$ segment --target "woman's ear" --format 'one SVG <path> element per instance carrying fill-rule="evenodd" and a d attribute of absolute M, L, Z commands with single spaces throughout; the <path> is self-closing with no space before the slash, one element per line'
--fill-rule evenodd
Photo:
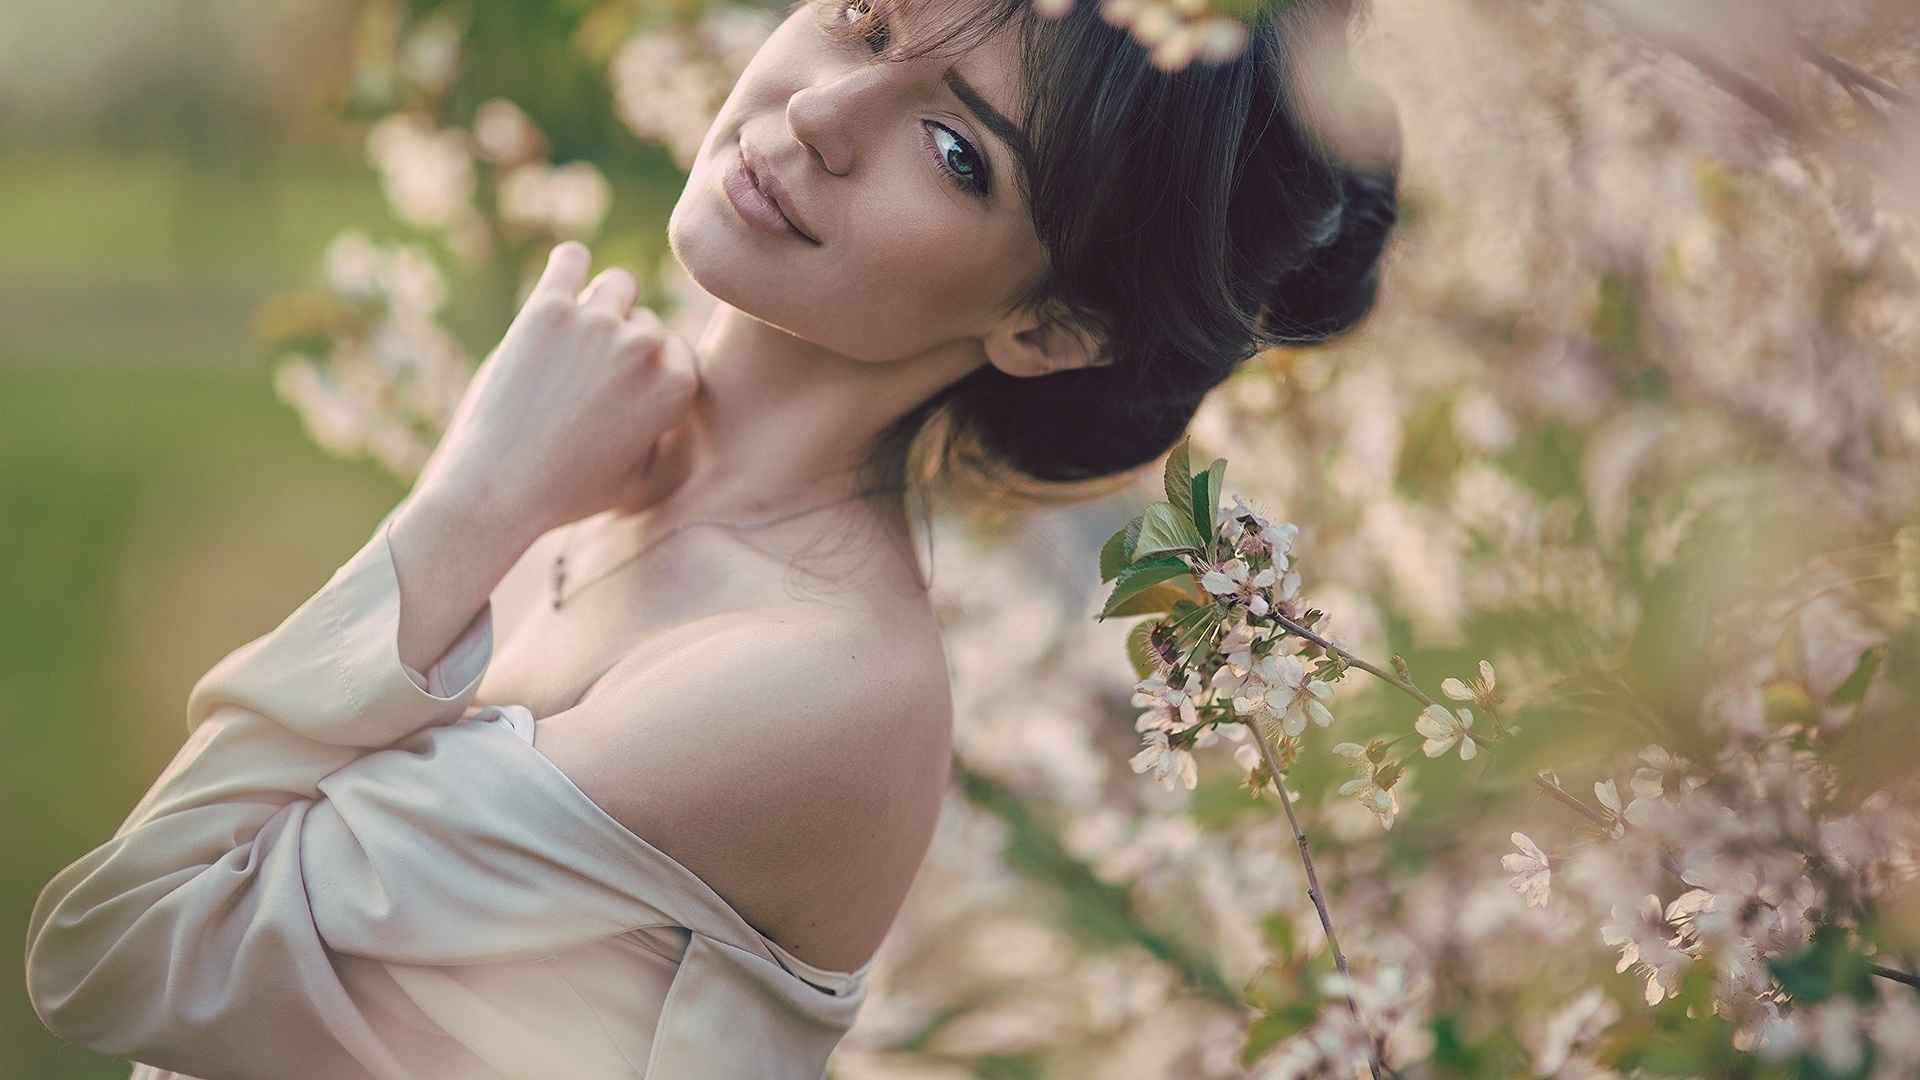
<path fill-rule="evenodd" d="M 1007 374 L 1019 377 L 1035 377 L 1079 368 L 1105 366 L 1114 361 L 1099 337 L 1076 320 L 1060 317 L 1046 318 L 1028 312 L 1008 316 L 982 339 L 989 363 Z"/>

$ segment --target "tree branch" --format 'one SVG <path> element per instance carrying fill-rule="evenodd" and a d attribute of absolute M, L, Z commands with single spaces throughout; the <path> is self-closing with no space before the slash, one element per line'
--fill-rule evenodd
<path fill-rule="evenodd" d="M 1920 989 L 1920 976 L 1908 973 L 1874 963 L 1869 965 L 1873 974 L 1889 980 Z"/>
<path fill-rule="evenodd" d="M 1802 58 L 1827 72 L 1846 88 L 1865 88 L 1891 103 L 1907 109 L 1920 109 L 1920 97 L 1821 49 L 1797 33 L 1794 37 L 1796 50 Z"/>
<path fill-rule="evenodd" d="M 1356 999 L 1351 990 L 1350 975 L 1347 961 L 1339 946 L 1310 853 L 1309 843 L 1287 792 L 1284 775 L 1273 749 L 1258 723 L 1245 723 L 1259 748 L 1296 839 L 1308 882 L 1308 892 L 1320 921 L 1338 971 L 1346 985 L 1343 989 L 1354 1021 L 1364 1031 Z M 1382 1080 L 1382 1065 L 1377 1047 L 1369 1035 L 1369 1067 L 1373 1080 Z"/>
<path fill-rule="evenodd" d="M 1313 903 L 1313 910 L 1321 919 L 1321 932 L 1327 933 L 1327 947 L 1332 950 L 1332 964 L 1346 984 L 1346 1007 L 1359 1025 L 1359 1001 L 1353 998 L 1352 977 L 1346 969 L 1346 953 L 1340 952 L 1340 941 L 1332 933 L 1332 915 L 1327 914 L 1327 897 L 1319 889 L 1319 874 L 1313 873 L 1313 852 L 1308 846 L 1308 834 L 1300 825 L 1300 815 L 1294 812 L 1294 799 L 1286 793 L 1286 774 L 1281 773 L 1281 761 L 1258 724 L 1246 724 L 1246 729 L 1254 733 L 1254 744 L 1260 747 L 1260 757 L 1267 765 L 1267 773 L 1273 774 L 1273 785 L 1281 797 L 1281 805 L 1286 808 L 1286 823 L 1294 827 L 1294 840 L 1300 844 L 1300 864 L 1308 869 L 1308 897 Z M 1373 1080 L 1380 1080 L 1380 1054 L 1370 1037 L 1367 1041 L 1367 1068 L 1373 1072 Z"/>
<path fill-rule="evenodd" d="M 1283 628 L 1340 658 L 1351 666 L 1356 667 L 1388 683 L 1427 706 L 1433 706 L 1435 702 L 1412 684 L 1364 660 L 1327 640 L 1297 621 L 1275 609 L 1269 616 Z"/>
<path fill-rule="evenodd" d="M 1874 170 L 1887 171 L 1884 156 L 1804 116 L 1787 100 L 1698 45 L 1673 28 L 1661 24 L 1627 8 L 1616 0 L 1585 0 L 1619 20 L 1642 39 L 1667 51 L 1691 65 L 1711 82 L 1768 119 L 1794 139 L 1810 147 L 1820 149 L 1849 164 Z M 1803 50 L 1802 55 L 1832 72 L 1845 71 L 1845 80 L 1857 81 L 1876 92 L 1891 91 L 1890 101 L 1909 94 L 1822 52 L 1825 61 L 1815 60 Z"/>

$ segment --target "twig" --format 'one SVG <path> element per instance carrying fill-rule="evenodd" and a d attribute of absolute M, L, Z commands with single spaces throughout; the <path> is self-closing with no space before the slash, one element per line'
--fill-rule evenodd
<path fill-rule="evenodd" d="M 1335 645 L 1297 621 L 1275 610 L 1269 616 L 1286 630 L 1339 657 L 1347 663 L 1381 679 L 1427 706 L 1433 706 L 1435 702 L 1413 685 Z"/>
<path fill-rule="evenodd" d="M 1881 581 L 1897 580 L 1899 575 L 1888 573 L 1866 575 L 1827 585 L 1800 599 L 1767 621 L 1770 623 L 1779 621 L 1796 613 L 1811 603 L 1828 595 L 1857 585 Z"/>
<path fill-rule="evenodd" d="M 1874 170 L 1883 169 L 1887 164 L 1881 155 L 1809 119 L 1784 98 L 1685 37 L 1612 0 L 1586 0 L 1591 4 L 1615 17 L 1643 39 L 1662 48 L 1694 67 L 1708 80 L 1764 116 L 1796 140 L 1827 151 L 1852 164 Z M 1831 57 L 1848 70 L 1850 80 L 1863 76 L 1873 81 L 1860 83 L 1880 92 L 1875 82 L 1899 95 L 1898 89 Z"/>
<path fill-rule="evenodd" d="M 1535 776 L 1532 781 L 1543 792 L 1603 829 L 1610 829 L 1615 822 L 1614 818 L 1591 808 L 1581 800 L 1566 791 L 1553 781 L 1541 776 Z"/>
<path fill-rule="evenodd" d="M 1542 776 L 1537 776 L 1532 779 L 1536 786 L 1555 800 L 1572 809 L 1602 829 L 1609 832 L 1616 823 L 1624 830 L 1630 828 L 1623 818 L 1595 810 L 1582 800 L 1561 788 L 1557 783 Z M 1676 879 L 1684 881 L 1680 867 L 1667 856 L 1661 854 L 1660 862 L 1663 869 Z"/>
<path fill-rule="evenodd" d="M 1920 976 L 1901 971 L 1875 963 L 1869 965 L 1871 971 L 1874 975 L 1916 988 L 1920 988 Z"/>
<path fill-rule="evenodd" d="M 1362 1024 L 1356 998 L 1353 994 L 1347 961 L 1339 946 L 1311 856 L 1308 839 L 1302 828 L 1286 788 L 1285 778 L 1272 747 L 1257 723 L 1245 723 L 1260 750 L 1296 839 L 1308 882 L 1308 894 L 1313 903 L 1338 971 L 1342 978 L 1347 1002 L 1356 1025 Z M 1381 1080 L 1381 1063 L 1378 1051 L 1369 1036 L 1369 1067 L 1373 1080 Z"/>
<path fill-rule="evenodd" d="M 1889 102 L 1907 109 L 1920 109 L 1920 97 L 1819 48 L 1797 33 L 1794 37 L 1796 49 L 1803 58 L 1832 75 L 1845 87 L 1857 87 L 1872 91 Z"/>

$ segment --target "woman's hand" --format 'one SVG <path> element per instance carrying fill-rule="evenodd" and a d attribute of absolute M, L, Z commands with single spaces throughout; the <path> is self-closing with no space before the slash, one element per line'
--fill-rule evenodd
<path fill-rule="evenodd" d="M 424 672 L 480 610 L 502 577 L 544 531 L 614 506 L 640 510 L 666 497 L 685 477 L 684 439 L 669 434 L 689 411 L 699 386 L 692 350 L 683 339 L 668 336 L 653 312 L 633 308 L 638 283 L 625 270 L 609 269 L 582 292 L 591 257 L 585 245 L 569 241 L 556 246 L 540 279 L 493 353 L 481 365 L 409 497 L 389 526 L 389 543 L 401 598 L 397 644 L 401 660 Z"/>
<path fill-rule="evenodd" d="M 585 245 L 571 241 L 557 244 L 541 277 L 498 345 L 478 371 L 414 488 L 421 501 L 462 503 L 481 521 L 492 521 L 530 537 L 613 506 L 639 510 L 664 498 L 684 477 L 674 439 L 664 438 L 688 412 L 699 387 L 692 349 L 683 338 L 667 334 L 653 311 L 633 307 L 639 286 L 625 269 L 608 269 L 586 284 L 591 255 Z"/>

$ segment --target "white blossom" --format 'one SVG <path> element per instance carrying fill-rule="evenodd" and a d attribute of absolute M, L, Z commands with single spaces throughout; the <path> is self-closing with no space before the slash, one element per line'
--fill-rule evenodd
<path fill-rule="evenodd" d="M 1607 810 L 1611 820 L 1608 827 L 1610 834 L 1615 840 L 1624 836 L 1625 828 L 1623 817 L 1623 809 L 1617 786 L 1612 779 L 1601 782 L 1596 782 L 1594 788 L 1597 800 Z"/>
<path fill-rule="evenodd" d="M 1371 776 L 1347 781 L 1338 788 L 1338 795 L 1355 797 L 1362 805 L 1376 817 L 1383 829 L 1391 829 L 1400 808 L 1397 798 L 1391 788 L 1383 788 Z"/>
<path fill-rule="evenodd" d="M 1138 718 L 1135 725 L 1137 731 L 1160 730 L 1180 732 L 1198 724 L 1197 698 L 1202 690 L 1198 673 L 1189 672 L 1181 686 L 1173 686 L 1158 674 L 1136 683 L 1132 704 L 1145 710 Z"/>
<path fill-rule="evenodd" d="M 1171 746 L 1166 730 L 1154 729 L 1145 733 L 1145 746 L 1129 760 L 1134 773 L 1143 773 L 1152 768 L 1156 780 L 1166 789 L 1172 790 L 1176 777 L 1187 789 L 1193 789 L 1197 783 L 1196 767 L 1191 753 L 1187 749 Z"/>
<path fill-rule="evenodd" d="M 1517 831 L 1512 833 L 1510 839 L 1519 849 L 1518 853 L 1509 853 L 1502 857 L 1502 867 L 1514 875 L 1511 886 L 1525 897 L 1529 906 L 1542 908 L 1547 904 L 1550 890 L 1551 870 L 1549 857 L 1525 834 Z"/>
<path fill-rule="evenodd" d="M 1424 709 L 1415 722 L 1415 731 L 1424 737 L 1422 748 L 1427 757 L 1438 757 L 1459 743 L 1461 760 L 1470 760 L 1476 755 L 1477 745 L 1471 733 L 1473 722 L 1471 711 L 1463 707 L 1457 713 L 1435 703 Z"/>
<path fill-rule="evenodd" d="M 1649 895 L 1623 913 L 1619 905 L 1614 906 L 1612 920 L 1601 929 L 1602 940 L 1622 951 L 1615 971 L 1623 972 L 1635 966 L 1646 979 L 1645 1000 L 1650 1007 L 1677 993 L 1689 958 L 1672 944 L 1663 909 L 1656 895 Z"/>
<path fill-rule="evenodd" d="M 465 212 L 470 210 L 477 181 L 466 133 L 457 129 L 435 130 L 429 119 L 414 112 L 397 112 L 382 119 L 369 130 L 366 143 L 368 159 L 380 175 L 387 199 L 397 217 L 418 229 L 429 230 L 450 226 Z"/>
<path fill-rule="evenodd" d="M 1330 726 L 1333 716 L 1324 703 L 1332 697 L 1332 688 L 1323 681 L 1311 677 L 1299 657 L 1291 654 L 1268 654 L 1256 662 L 1250 675 L 1234 694 L 1233 705 L 1236 714 L 1276 726 L 1289 738 L 1302 734 L 1309 720 L 1322 727 Z"/>
<path fill-rule="evenodd" d="M 1491 708 L 1501 700 L 1494 694 L 1495 673 L 1490 661 L 1480 660 L 1479 665 L 1479 678 L 1466 682 L 1450 677 L 1442 680 L 1441 688 L 1444 695 L 1455 701 L 1470 701 L 1484 709 Z"/>

